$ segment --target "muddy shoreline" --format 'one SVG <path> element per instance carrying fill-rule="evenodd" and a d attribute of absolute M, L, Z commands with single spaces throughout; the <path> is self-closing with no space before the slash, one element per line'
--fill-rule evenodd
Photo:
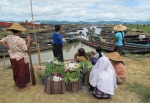
<path fill-rule="evenodd" d="M 34 86 L 32 86 L 30 82 L 28 85 L 30 86 L 30 89 L 24 92 L 19 92 L 17 87 L 15 85 L 12 76 L 12 70 L 10 69 L 1 68 L 0 71 L 0 79 L 1 77 L 0 86 L 0 92 L 1 90 L 0 99 L 0 103 L 44 103 L 144 103 L 141 96 L 135 93 L 128 90 L 127 87 L 129 84 L 129 83 L 133 84 L 131 83 L 137 82 L 148 86 L 150 85 L 149 82 L 150 75 L 145 75 L 148 73 L 150 73 L 149 66 L 150 58 L 142 57 L 144 58 L 138 59 L 133 57 L 132 59 L 131 56 L 127 56 L 125 57 L 124 58 L 124 62 L 127 68 L 127 78 L 126 82 L 122 85 L 118 85 L 118 87 L 115 91 L 115 95 L 110 99 L 98 99 L 93 96 L 90 92 L 84 92 L 81 90 L 76 93 L 68 92 L 64 94 L 55 94 L 51 95 L 45 94 L 44 89 L 44 85 L 41 85 L 40 79 L 38 78 L 36 73 L 38 65 L 34 65 L 34 68 L 36 76 L 36 80 L 37 84 Z"/>

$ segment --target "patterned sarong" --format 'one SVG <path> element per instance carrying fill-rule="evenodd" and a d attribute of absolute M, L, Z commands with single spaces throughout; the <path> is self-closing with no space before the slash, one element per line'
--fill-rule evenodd
<path fill-rule="evenodd" d="M 29 64 L 27 63 L 25 64 L 24 58 L 21 59 L 17 61 L 16 59 L 10 59 L 10 60 L 12 67 L 13 73 L 13 77 L 15 84 L 19 87 L 25 87 L 27 84 L 28 83 L 30 82 L 30 77 Z"/>
<path fill-rule="evenodd" d="M 112 96 L 109 94 L 105 93 L 101 91 L 95 87 L 94 87 L 92 91 L 93 95 L 97 98 L 102 99 L 108 99 Z"/>

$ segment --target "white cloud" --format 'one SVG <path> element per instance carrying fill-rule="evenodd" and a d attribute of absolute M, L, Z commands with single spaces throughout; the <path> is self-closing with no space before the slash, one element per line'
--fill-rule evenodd
<path fill-rule="evenodd" d="M 143 21 L 150 20 L 149 9 L 150 11 L 150 1 L 148 0 L 139 0 L 135 1 L 127 0 L 81 0 L 72 0 L 74 1 L 68 0 L 32 0 L 33 12 L 34 16 L 34 20 L 57 20 L 80 21 L 80 20 L 87 21 L 91 20 L 89 21 L 110 20 L 116 20 L 135 21 Z M 30 0 L 1 0 L 0 3 L 0 20 L 14 20 L 18 21 L 19 20 L 24 20 L 22 21 L 29 20 L 29 22 L 32 18 L 31 15 Z"/>

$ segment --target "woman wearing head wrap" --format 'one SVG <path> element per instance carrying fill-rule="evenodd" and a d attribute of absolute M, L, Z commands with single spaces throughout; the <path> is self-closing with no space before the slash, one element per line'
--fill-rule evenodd
<path fill-rule="evenodd" d="M 93 68 L 92 69 L 90 73 L 89 80 L 90 84 L 92 88 L 92 92 L 94 96 L 101 99 L 102 98 L 108 99 L 109 98 L 114 95 L 114 90 L 117 86 L 116 81 L 116 76 L 115 71 L 110 61 L 107 57 L 102 57 L 100 58 L 99 58 L 97 62 Z"/>
<path fill-rule="evenodd" d="M 28 54 L 27 56 L 27 51 L 30 45 L 30 35 L 29 35 L 25 38 L 27 38 L 27 45 L 25 41 L 25 40 L 19 37 L 22 33 L 22 31 L 23 31 L 27 30 L 19 24 L 20 23 L 14 22 L 10 28 L 7 29 L 13 32 L 13 34 L 11 35 L 9 35 L 1 40 L 0 39 L 0 44 L 1 44 L 6 47 L 10 49 L 8 51 L 10 58 L 10 60 L 13 72 L 13 78 L 15 82 L 16 86 L 18 86 L 20 91 L 24 91 L 28 89 L 29 89 L 26 84 L 30 82 L 30 78 L 29 65 L 27 60 Z"/>
<path fill-rule="evenodd" d="M 113 30 L 116 32 L 114 38 L 113 47 L 111 48 L 115 51 L 116 51 L 121 55 L 122 55 L 123 47 L 124 43 L 123 45 L 124 41 L 123 43 L 124 33 L 124 32 L 127 28 L 128 27 L 121 25 L 123 24 L 119 24 L 119 25 L 114 26 Z"/>
<path fill-rule="evenodd" d="M 124 66 L 122 57 L 120 56 L 118 52 L 111 52 L 113 53 L 109 53 L 106 55 L 110 60 L 115 70 L 117 77 L 116 76 L 117 80 L 117 83 L 120 84 L 124 83 L 126 79 L 126 67 Z"/>

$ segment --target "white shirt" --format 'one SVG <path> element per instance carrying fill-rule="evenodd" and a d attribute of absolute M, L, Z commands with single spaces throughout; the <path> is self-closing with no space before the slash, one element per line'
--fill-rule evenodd
<path fill-rule="evenodd" d="M 26 51 L 28 50 L 26 44 L 25 40 L 21 38 L 18 36 L 12 35 L 8 35 L 8 36 L 4 38 L 1 40 L 0 41 L 6 43 L 7 44 L 9 48 L 8 52 L 10 56 L 11 59 L 14 59 L 19 60 L 23 58 L 25 59 L 25 63 L 26 63 L 29 61 L 27 60 L 28 58 L 27 59 L 28 55 Z"/>
<path fill-rule="evenodd" d="M 90 73 L 89 80 L 90 84 L 94 87 L 96 87 L 101 91 L 111 95 L 114 95 L 114 89 L 117 88 L 116 79 L 116 74 L 114 68 L 111 63 L 109 59 L 106 57 L 102 57 L 100 58 L 99 58 L 97 62 L 93 68 L 92 69 Z"/>

